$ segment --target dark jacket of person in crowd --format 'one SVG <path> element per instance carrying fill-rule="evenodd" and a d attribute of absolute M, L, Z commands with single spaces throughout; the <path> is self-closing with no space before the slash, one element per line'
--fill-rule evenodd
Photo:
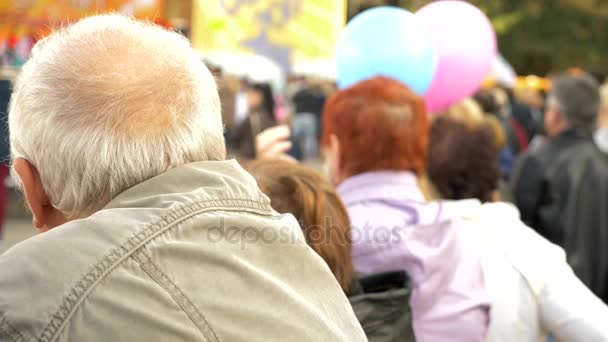
<path fill-rule="evenodd" d="M 292 101 L 294 105 L 294 111 L 296 114 L 301 113 L 310 113 L 314 114 L 318 117 L 320 116 L 322 111 L 325 100 L 325 96 L 322 91 L 319 87 L 305 86 L 294 94 Z"/>
<path fill-rule="evenodd" d="M 514 202 L 520 211 L 524 222 L 535 229 L 542 235 L 551 241 L 560 245 L 564 245 L 564 230 L 556 203 L 567 194 L 559 193 L 563 186 L 560 179 L 556 177 L 556 172 L 569 162 L 565 156 L 573 156 L 568 152 L 578 150 L 585 143 L 591 141 L 591 132 L 595 124 L 599 110 L 599 92 L 596 82 L 587 76 L 564 76 L 556 79 L 553 85 L 553 90 L 549 97 L 545 117 L 545 128 L 550 140 L 542 146 L 523 155 L 517 163 L 512 176 L 511 185 Z"/>
<path fill-rule="evenodd" d="M 308 244 L 329 266 L 347 296 L 370 342 L 403 342 L 414 341 L 411 312 L 408 305 L 410 294 L 409 280 L 404 271 L 398 271 L 375 274 L 359 278 L 354 272 L 351 254 L 351 232 L 348 214 L 335 189 L 314 170 L 301 164 L 280 160 L 263 160 L 250 163 L 247 168 L 256 180 L 261 190 L 270 197 L 271 204 L 279 213 L 291 213 L 299 221 Z"/>
<path fill-rule="evenodd" d="M 548 99 L 545 117 L 545 129 L 550 140 L 538 148 L 529 151 L 522 156 L 515 167 L 511 181 L 511 187 L 513 194 L 513 200 L 521 212 L 522 220 L 552 242 L 560 245 L 564 245 L 564 232 L 563 225 L 559 223 L 561 219 L 555 204 L 567 194 L 558 192 L 562 187 L 554 174 L 567 162 L 564 157 L 570 150 L 577 151 L 585 143 L 591 141 L 591 133 L 596 122 L 599 111 L 599 93 L 597 83 L 588 76 L 563 76 L 557 78 L 553 83 L 553 89 Z"/>
<path fill-rule="evenodd" d="M 578 277 L 599 297 L 608 305 L 608 249 L 606 245 L 608 238 L 608 155 L 600 150 L 594 143 L 585 141 L 561 156 L 553 168 L 553 180 L 550 191 L 554 200 L 543 212 L 548 214 L 551 224 L 563 235 L 563 244 L 567 254 L 568 260 Z"/>
<path fill-rule="evenodd" d="M 266 83 L 258 83 L 252 85 L 248 91 L 248 103 L 250 111 L 248 116 L 230 135 L 229 141 L 231 145 L 231 150 L 236 153 L 238 157 L 246 159 L 255 159 L 255 137 L 264 130 L 268 128 L 276 125 L 275 112 L 275 104 L 273 94 L 270 85 Z"/>
<path fill-rule="evenodd" d="M 569 154 L 569 150 L 578 150 L 584 143 L 589 141 L 590 133 L 570 129 L 561 133 L 550 141 L 542 146 L 537 150 L 524 154 L 518 161 L 512 177 L 511 184 L 513 199 L 520 211 L 524 222 L 535 229 L 542 235 L 553 242 L 562 245 L 564 241 L 564 233 L 554 206 L 555 196 L 562 196 L 553 192 L 561 188 L 555 175 L 558 170 L 566 162 L 562 157 Z"/>

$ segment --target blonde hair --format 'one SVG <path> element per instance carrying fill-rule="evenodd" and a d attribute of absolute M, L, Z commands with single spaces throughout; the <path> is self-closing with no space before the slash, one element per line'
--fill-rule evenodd
<path fill-rule="evenodd" d="M 485 125 L 489 126 L 492 130 L 497 148 L 501 149 L 505 147 L 506 143 L 506 135 L 502 126 L 496 117 L 484 113 L 482 109 L 476 101 L 470 98 L 466 98 L 460 102 L 450 107 L 447 112 L 446 115 L 451 118 L 464 123 L 466 125 L 471 128 L 479 127 Z"/>
<path fill-rule="evenodd" d="M 100 209 L 122 191 L 179 165 L 202 160 L 220 160 L 226 158 L 219 99 L 214 79 L 183 36 L 155 25 L 139 22 L 124 16 L 112 14 L 90 17 L 54 33 L 37 44 L 16 83 L 9 114 L 10 138 L 13 158 L 26 158 L 38 171 L 45 191 L 56 209 L 71 217 L 83 217 Z"/>

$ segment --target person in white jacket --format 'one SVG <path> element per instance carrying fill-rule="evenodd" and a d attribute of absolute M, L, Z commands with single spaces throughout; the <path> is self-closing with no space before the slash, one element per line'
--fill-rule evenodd
<path fill-rule="evenodd" d="M 444 207 L 465 222 L 470 234 L 477 237 L 483 256 L 483 270 L 486 289 L 490 297 L 491 307 L 487 341 L 496 342 L 509 341 L 528 342 L 547 341 L 547 335 L 553 335 L 557 341 L 589 342 L 594 341 L 608 341 L 608 307 L 579 280 L 568 264 L 563 249 L 543 238 L 522 222 L 517 208 L 510 204 L 497 202 L 490 203 L 498 198 L 497 191 L 500 175 L 497 163 L 500 147 L 496 132 L 475 105 L 468 102 L 466 106 L 458 105 L 444 116 L 435 119 L 431 126 L 427 171 L 431 186 L 427 186 L 431 197 L 445 200 Z"/>

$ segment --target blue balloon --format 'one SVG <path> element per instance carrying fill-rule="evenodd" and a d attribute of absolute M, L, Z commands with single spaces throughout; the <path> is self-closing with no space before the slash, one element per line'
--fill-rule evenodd
<path fill-rule="evenodd" d="M 391 77 L 404 83 L 419 95 L 424 95 L 430 85 L 433 78 L 437 63 L 437 55 L 430 34 L 414 15 L 406 10 L 394 7 L 377 7 L 361 13 L 352 19 L 341 33 L 338 39 L 336 55 L 338 82 L 339 88 L 345 88 L 365 79 L 380 75 Z"/>

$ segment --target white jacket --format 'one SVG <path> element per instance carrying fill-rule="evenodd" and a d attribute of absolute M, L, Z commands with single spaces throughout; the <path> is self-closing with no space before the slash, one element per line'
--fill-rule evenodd
<path fill-rule="evenodd" d="M 521 222 L 518 210 L 514 206 L 504 203 L 482 204 L 476 200 L 446 202 L 447 208 L 463 219 L 471 222 L 471 228 L 476 230 L 483 250 L 484 259 L 483 264 L 486 287 L 490 295 L 492 305 L 490 326 L 488 331 L 487 340 L 493 342 L 509 341 L 527 342 L 538 342 L 550 332 L 559 341 L 578 341 L 585 342 L 608 341 L 608 307 L 597 297 L 577 278 L 568 264 L 563 250 L 545 239 Z"/>

